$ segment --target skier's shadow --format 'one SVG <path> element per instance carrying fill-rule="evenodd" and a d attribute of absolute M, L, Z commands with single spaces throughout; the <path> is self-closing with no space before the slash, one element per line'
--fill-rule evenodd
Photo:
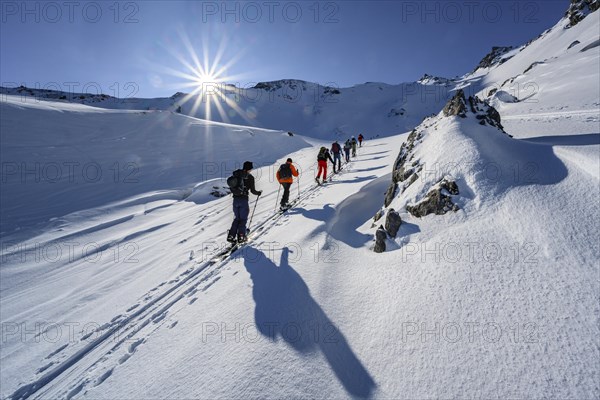
<path fill-rule="evenodd" d="M 255 303 L 255 321 L 258 331 L 273 342 L 280 338 L 297 351 L 304 354 L 320 350 L 338 379 L 351 396 L 364 398 L 371 396 L 376 385 L 371 376 L 354 353 L 343 335 L 312 297 L 306 284 L 298 273 L 288 263 L 289 247 L 283 247 L 279 267 L 258 249 L 248 246 L 244 256 L 244 264 L 253 282 L 253 296 Z"/>

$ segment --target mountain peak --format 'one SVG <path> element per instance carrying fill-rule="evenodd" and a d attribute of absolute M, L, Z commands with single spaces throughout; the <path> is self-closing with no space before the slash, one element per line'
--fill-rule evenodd
<path fill-rule="evenodd" d="M 512 58 L 512 56 L 506 56 L 507 53 L 515 48 L 512 46 L 494 46 L 491 51 L 482 59 L 478 65 L 473 71 L 474 72 L 479 69 L 488 68 L 493 66 L 502 64 Z"/>
<path fill-rule="evenodd" d="M 424 85 L 448 85 L 453 82 L 453 80 L 447 78 L 434 76 L 429 74 L 425 73 L 417 82 Z"/>
<path fill-rule="evenodd" d="M 292 79 L 281 79 L 281 80 L 262 82 L 257 83 L 252 89 L 263 89 L 267 91 L 274 91 L 282 88 L 286 86 L 292 89 L 296 89 L 299 86 L 305 90 L 307 85 L 310 83 L 302 80 Z"/>

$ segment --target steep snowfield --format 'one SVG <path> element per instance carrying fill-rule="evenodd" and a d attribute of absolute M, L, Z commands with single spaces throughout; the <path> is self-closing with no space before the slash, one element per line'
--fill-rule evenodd
<path fill-rule="evenodd" d="M 544 135 L 585 134 L 599 132 L 600 118 L 600 89 L 598 85 L 598 72 L 600 68 L 600 52 L 598 27 L 600 23 L 600 13 L 595 12 L 573 27 L 567 29 L 568 19 L 564 18 L 538 38 L 526 46 L 512 51 L 513 57 L 501 64 L 485 69 L 481 69 L 465 77 L 458 86 L 471 85 L 468 91 L 482 98 L 491 97 L 492 103 L 503 117 L 503 123 L 509 132 L 513 131 L 524 137 Z M 496 89 L 496 93 L 490 96 L 490 91 Z"/>
<path fill-rule="evenodd" d="M 537 82 L 536 103 L 526 102 L 523 94 L 494 94 L 490 99 L 500 112 L 507 135 L 494 127 L 480 125 L 474 115 L 444 117 L 442 112 L 425 120 L 415 131 L 421 134 L 411 154 L 422 168 L 418 179 L 391 200 L 404 219 L 396 238 L 388 238 L 386 253 L 372 252 L 375 229 L 372 218 L 381 208 L 400 148 L 408 133 L 368 140 L 355 158 L 325 186 L 317 187 L 313 180 L 317 148 L 330 143 L 275 131 L 212 123 L 168 112 L 116 111 L 58 102 L 29 104 L 18 96 L 2 103 L 2 162 L 96 162 L 112 173 L 111 166 L 133 159 L 139 167 L 139 186 L 114 183 L 112 174 L 96 185 L 64 185 L 45 182 L 20 184 L 12 171 L 2 183 L 2 218 L 23 229 L 3 233 L 0 287 L 2 309 L 1 396 L 5 398 L 349 398 L 600 398 L 600 301 L 598 220 L 600 216 L 600 152 L 598 47 L 580 52 L 598 33 L 598 11 L 566 31 L 563 21 L 503 64 L 477 71 L 460 82 L 486 98 L 485 85 L 514 77 L 516 83 Z M 433 96 L 400 103 L 397 95 L 361 96 L 392 90 L 385 84 L 370 84 L 339 91 L 339 102 L 325 105 L 317 117 L 309 106 L 305 119 L 292 110 L 305 103 L 269 103 L 250 111 L 259 121 L 291 125 L 268 127 L 309 132 L 315 138 L 343 136 L 368 128 L 390 134 L 417 127 L 416 116 L 440 112 L 449 81 L 428 79 L 418 86 Z M 215 259 L 231 220 L 231 197 L 216 198 L 210 194 L 237 162 L 251 159 L 262 166 L 254 171 L 259 189 L 265 190 L 255 208 L 253 241 L 228 260 Z M 406 212 L 405 205 L 415 205 L 443 177 L 455 180 L 460 192 L 450 197 L 460 210 L 417 218 Z M 274 215 L 279 188 L 273 178 L 276 168 L 289 155 L 302 170 L 299 184 L 292 187 L 292 198 L 300 196 L 299 205 L 282 216 Z M 399 107 L 408 111 L 396 122 L 381 116 Z M 523 73 L 535 61 L 545 61 Z M 47 202 L 57 207 L 49 214 Z M 576 38 L 581 44 L 567 49 Z"/>

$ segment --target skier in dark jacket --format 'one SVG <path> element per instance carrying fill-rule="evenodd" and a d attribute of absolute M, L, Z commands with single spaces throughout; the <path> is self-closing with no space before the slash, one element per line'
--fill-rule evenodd
<path fill-rule="evenodd" d="M 246 242 L 246 224 L 249 213 L 249 192 L 257 196 L 261 195 L 263 191 L 256 190 L 255 185 L 255 180 L 253 176 L 250 172 L 254 167 L 251 161 L 244 162 L 241 174 L 243 181 L 241 192 L 233 194 L 233 211 L 235 216 L 227 237 L 227 242 Z"/>
<path fill-rule="evenodd" d="M 359 147 L 362 147 L 362 142 L 364 138 L 365 137 L 361 134 L 359 134 L 358 137 Z"/>
<path fill-rule="evenodd" d="M 318 184 L 320 184 L 326 180 L 327 176 L 327 159 L 334 163 L 334 161 L 331 156 L 328 149 L 325 147 L 321 147 L 317 157 L 318 165 L 318 173 L 315 179 Z M 323 178 L 322 182 L 319 181 L 322 172 L 323 174 Z"/>
<path fill-rule="evenodd" d="M 338 141 L 336 141 L 332 144 L 331 151 L 332 155 L 333 153 L 333 170 L 334 174 L 341 169 L 341 155 L 342 149 Z M 337 171 L 336 168 L 336 161 L 337 163 Z"/>

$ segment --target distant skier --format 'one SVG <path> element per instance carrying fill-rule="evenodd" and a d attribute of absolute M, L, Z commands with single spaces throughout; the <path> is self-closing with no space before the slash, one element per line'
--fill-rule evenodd
<path fill-rule="evenodd" d="M 325 147 L 321 147 L 317 157 L 318 165 L 318 171 L 317 176 L 315 179 L 318 184 L 325 182 L 327 177 L 327 159 L 334 163 L 334 161 L 331 156 L 328 149 Z M 323 172 L 323 177 L 322 182 L 318 180 Z"/>
<path fill-rule="evenodd" d="M 350 139 L 348 139 L 344 144 L 344 145 L 343 149 L 345 154 L 345 158 L 346 162 L 349 162 L 350 160 L 350 154 L 351 146 Z"/>
<path fill-rule="evenodd" d="M 228 234 L 227 241 L 233 243 L 237 242 L 241 243 L 246 241 L 246 224 L 249 213 L 249 192 L 257 196 L 261 195 L 262 191 L 255 189 L 255 180 L 253 176 L 250 172 L 253 168 L 253 163 L 249 161 L 243 162 L 243 168 L 232 172 L 236 182 L 232 185 L 229 178 L 227 183 L 229 184 L 233 195 L 233 211 L 235 216 Z"/>
<path fill-rule="evenodd" d="M 282 164 L 276 174 L 276 178 L 283 188 L 283 193 L 280 205 L 281 210 L 283 211 L 289 208 L 289 200 L 290 188 L 293 182 L 293 177 L 298 177 L 298 171 L 292 163 L 292 159 L 288 158 L 285 164 Z"/>
<path fill-rule="evenodd" d="M 362 142 L 364 138 L 362 134 L 359 134 L 358 137 L 359 147 L 362 147 Z"/>
<path fill-rule="evenodd" d="M 333 163 L 333 172 L 335 173 L 341 169 L 341 155 L 342 149 L 338 141 L 336 141 L 332 144 L 331 151 L 333 155 L 334 162 Z M 336 160 L 337 162 L 337 171 L 336 168 Z"/>
<path fill-rule="evenodd" d="M 352 157 L 356 157 L 357 146 L 357 142 L 353 135 L 351 139 Z"/>

